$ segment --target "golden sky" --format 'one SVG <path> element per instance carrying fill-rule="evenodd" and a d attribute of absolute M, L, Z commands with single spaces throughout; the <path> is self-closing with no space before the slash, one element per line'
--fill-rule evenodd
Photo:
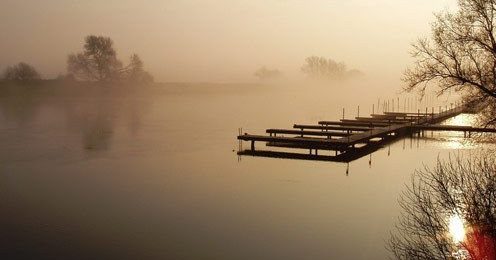
<path fill-rule="evenodd" d="M 147 68 L 158 81 L 254 81 L 253 72 L 262 65 L 283 70 L 289 77 L 301 77 L 299 70 L 306 56 L 315 55 L 329 57 L 370 74 L 397 78 L 411 61 L 409 55 L 410 43 L 420 36 L 427 36 L 434 12 L 453 7 L 456 0 L 304 0 L 144 0 L 0 0 L 0 30 L 2 37 L 0 44 L 0 70 L 10 64 L 24 61 L 35 65 L 46 78 L 65 72 L 66 55 L 81 49 L 83 38 L 89 34 L 111 36 L 123 61 L 134 51 L 144 59 Z"/>

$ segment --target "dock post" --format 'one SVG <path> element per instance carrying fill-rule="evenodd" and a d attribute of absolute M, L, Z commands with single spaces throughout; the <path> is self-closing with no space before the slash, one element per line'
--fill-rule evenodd
<path fill-rule="evenodd" d="M 251 142 L 251 151 L 255 151 L 255 142 L 253 139 Z"/>
<path fill-rule="evenodd" d="M 342 119 L 345 119 L 345 108 L 343 108 L 342 111 Z"/>

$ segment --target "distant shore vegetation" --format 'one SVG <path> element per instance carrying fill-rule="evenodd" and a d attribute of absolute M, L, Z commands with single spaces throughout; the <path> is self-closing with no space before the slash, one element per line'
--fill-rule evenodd
<path fill-rule="evenodd" d="M 364 75 L 364 73 L 356 69 L 348 69 L 345 63 L 336 61 L 330 58 L 315 56 L 310 56 L 305 59 L 305 64 L 301 67 L 301 71 L 305 74 L 310 78 L 314 79 L 327 80 L 343 80 L 353 78 L 360 77 Z"/>
<path fill-rule="evenodd" d="M 271 69 L 264 66 L 255 71 L 254 76 L 258 78 L 259 80 L 264 81 L 274 80 L 282 78 L 283 74 L 282 72 L 277 69 Z"/>
<path fill-rule="evenodd" d="M 68 74 L 73 75 L 76 80 L 104 82 L 120 82 L 118 81 L 141 83 L 150 83 L 154 81 L 151 74 L 144 70 L 144 65 L 142 59 L 136 54 L 132 54 L 129 59 L 129 63 L 125 66 L 117 57 L 117 53 L 113 46 L 113 41 L 109 37 L 90 35 L 85 38 L 85 43 L 82 52 L 69 55 L 67 61 L 67 68 Z"/>
<path fill-rule="evenodd" d="M 96 83 L 121 83 L 144 84 L 149 84 L 154 82 L 153 76 L 148 72 L 144 70 L 144 63 L 138 54 L 133 54 L 129 57 L 129 61 L 126 65 L 117 58 L 117 53 L 113 46 L 113 40 L 109 37 L 90 35 L 86 37 L 82 52 L 69 54 L 67 60 L 67 74 L 62 74 L 54 79 L 42 79 L 41 75 L 33 65 L 23 62 L 8 67 L 1 73 L 0 81 L 6 82 L 33 83 L 43 81 L 77 82 Z"/>
<path fill-rule="evenodd" d="M 6 81 L 34 81 L 42 79 L 39 73 L 33 66 L 28 64 L 24 62 L 21 62 L 17 64 L 12 66 L 8 66 L 3 72 L 2 75 L 2 79 Z"/>

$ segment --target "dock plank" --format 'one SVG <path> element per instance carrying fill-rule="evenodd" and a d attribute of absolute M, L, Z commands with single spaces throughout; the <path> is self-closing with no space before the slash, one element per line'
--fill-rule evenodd
<path fill-rule="evenodd" d="M 369 127 L 353 126 L 333 126 L 313 125 L 308 125 L 296 124 L 292 127 L 294 128 L 301 129 L 309 129 L 328 130 L 333 130 L 352 131 L 367 131 L 373 128 Z"/>
<path fill-rule="evenodd" d="M 322 131 L 304 131 L 298 130 L 278 129 L 268 129 L 267 128 L 266 133 L 273 134 L 287 134 L 303 136 L 323 136 L 330 137 L 334 136 L 337 137 L 348 136 L 349 134 L 344 132 L 340 132 Z"/>
<path fill-rule="evenodd" d="M 388 123 L 374 122 L 372 122 L 368 123 L 355 120 L 352 120 L 344 122 L 342 121 L 319 121 L 318 124 L 320 125 L 329 126 L 333 125 L 342 126 L 354 126 L 373 127 L 381 127 L 388 126 Z"/>
<path fill-rule="evenodd" d="M 439 123 L 466 111 L 468 107 L 460 106 L 445 111 L 441 113 L 413 113 L 387 112 L 383 114 L 372 114 L 371 117 L 358 117 L 354 119 L 343 119 L 339 121 L 319 121 L 317 125 L 294 124 L 292 129 L 267 129 L 266 132 L 271 136 L 263 135 L 252 135 L 246 134 L 237 136 L 240 141 L 251 141 L 251 150 L 245 154 L 248 154 L 265 156 L 284 157 L 294 156 L 277 152 L 273 153 L 264 151 L 261 152 L 255 151 L 255 142 L 265 142 L 267 146 L 297 149 L 310 149 L 310 156 L 301 155 L 296 155 L 297 158 L 321 158 L 327 161 L 330 157 L 316 157 L 311 155 L 313 149 L 317 155 L 317 150 L 335 150 L 337 155 L 351 158 L 363 147 L 378 147 L 389 140 L 394 140 L 408 133 L 427 130 L 436 131 L 461 131 L 468 132 L 470 137 L 470 132 L 487 132 L 496 133 L 496 129 L 486 128 L 479 128 L 468 126 L 453 126 L 439 125 Z M 276 134 L 281 134 L 294 135 L 289 137 L 281 136 L 276 136 Z"/>

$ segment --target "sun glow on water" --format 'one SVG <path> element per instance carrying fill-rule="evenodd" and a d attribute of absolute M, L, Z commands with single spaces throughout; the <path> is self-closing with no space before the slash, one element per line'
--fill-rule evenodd
<path fill-rule="evenodd" d="M 449 232 L 452 238 L 454 243 L 458 243 L 462 242 L 465 238 L 465 229 L 462 218 L 457 214 L 454 215 L 449 218 Z"/>
<path fill-rule="evenodd" d="M 438 135 L 444 137 L 441 139 L 443 142 L 442 147 L 448 149 L 454 150 L 461 149 L 473 149 L 478 147 L 474 142 L 472 138 L 466 138 L 469 137 L 469 133 L 465 133 L 460 131 L 439 132 Z M 442 125 L 470 126 L 475 126 L 477 119 L 476 115 L 468 114 L 460 114 L 443 122 Z"/>
<path fill-rule="evenodd" d="M 467 114 L 462 114 L 458 115 L 445 121 L 443 124 L 448 125 L 468 126 L 472 126 L 474 125 L 476 120 L 476 116 L 475 115 Z"/>

